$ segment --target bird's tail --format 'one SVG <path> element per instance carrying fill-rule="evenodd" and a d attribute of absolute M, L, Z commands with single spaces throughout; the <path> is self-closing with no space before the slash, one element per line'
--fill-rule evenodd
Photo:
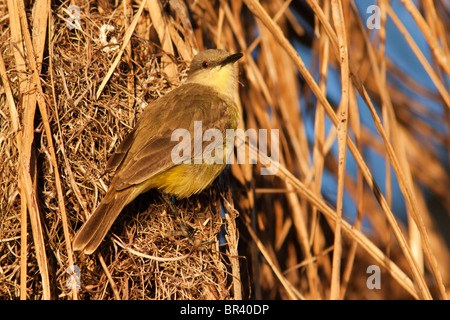
<path fill-rule="evenodd" d="M 128 188 L 123 190 L 117 191 L 112 187 L 107 193 L 104 198 L 94 212 L 88 219 L 76 235 L 73 242 L 73 247 L 74 251 L 83 250 L 86 254 L 90 254 L 94 252 L 100 244 L 116 219 L 124 207 L 132 200 L 133 188 Z"/>

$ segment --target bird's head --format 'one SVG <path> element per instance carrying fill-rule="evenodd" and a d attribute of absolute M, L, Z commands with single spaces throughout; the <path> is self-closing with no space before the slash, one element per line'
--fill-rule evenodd
<path fill-rule="evenodd" d="M 233 63 L 240 59 L 243 55 L 242 53 L 230 54 L 226 50 L 210 49 L 198 53 L 192 60 L 188 77 L 187 82 L 192 83 L 196 83 L 213 87 L 216 90 L 232 97 L 233 96 L 233 92 L 235 80 L 235 73 Z"/>

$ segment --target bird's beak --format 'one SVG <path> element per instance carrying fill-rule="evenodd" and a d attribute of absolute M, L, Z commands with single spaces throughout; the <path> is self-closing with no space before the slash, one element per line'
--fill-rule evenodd
<path fill-rule="evenodd" d="M 230 55 L 223 60 L 220 64 L 222 67 L 228 64 L 233 63 L 240 59 L 243 55 L 242 53 L 237 53 Z"/>

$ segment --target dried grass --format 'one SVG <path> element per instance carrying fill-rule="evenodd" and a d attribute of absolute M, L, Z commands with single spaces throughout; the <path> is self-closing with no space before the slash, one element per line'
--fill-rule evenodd
<path fill-rule="evenodd" d="M 367 30 L 352 1 L 269 1 L 243 0 L 221 1 L 75 1 L 82 13 L 81 30 L 69 30 L 66 25 L 68 1 L 58 5 L 39 0 L 27 2 L 10 0 L 0 3 L 0 72 L 3 87 L 0 92 L 0 298 L 4 299 L 260 299 L 392 299 L 396 298 L 445 299 L 450 284 L 448 238 L 450 174 L 441 152 L 449 150 L 449 38 L 449 8 L 441 1 L 420 0 L 418 9 L 410 0 L 401 1 L 428 42 L 430 60 L 425 57 L 387 0 L 377 1 L 382 11 L 380 30 Z M 236 164 L 212 188 L 197 196 L 171 205 L 155 191 L 141 196 L 126 208 L 97 253 L 89 257 L 71 250 L 73 235 L 104 196 L 112 175 L 102 175 L 106 160 L 133 125 L 147 104 L 183 82 L 190 59 L 200 50 L 212 46 L 246 54 L 240 67 L 237 102 L 242 111 L 241 128 L 280 129 L 279 169 L 273 176 L 260 176 L 261 165 Z M 392 19 L 436 88 L 427 88 L 395 64 L 386 53 L 386 17 Z M 368 290 L 366 268 L 374 263 L 382 268 L 382 290 Z M 329 99 L 330 69 L 339 70 L 342 94 L 339 102 Z M 407 211 L 407 223 L 401 220 L 394 205 L 394 183 L 400 189 Z M 70 265 L 80 266 L 81 290 L 67 288 Z M 371 162 L 368 150 L 384 158 L 387 171 L 380 173 Z M 315 55 L 309 67 L 293 44 L 301 43 Z M 344 194 L 356 204 L 356 217 L 351 221 L 347 214 Z M 337 196 L 326 191 L 331 175 L 336 181 Z M 99 40 L 102 25 L 114 26 L 103 42 Z M 361 120 L 366 107 L 372 116 L 371 128 Z M 308 141 L 306 122 L 314 124 L 315 138 Z M 356 174 L 345 165 L 350 157 L 357 164 Z M 247 144 L 250 157 L 265 158 Z M 426 99 L 439 105 L 442 109 L 428 107 Z M 308 24 L 314 28 L 314 35 L 304 27 Z M 364 229 L 363 221 L 370 223 L 371 230 Z M 383 187 L 375 181 L 386 181 Z"/>

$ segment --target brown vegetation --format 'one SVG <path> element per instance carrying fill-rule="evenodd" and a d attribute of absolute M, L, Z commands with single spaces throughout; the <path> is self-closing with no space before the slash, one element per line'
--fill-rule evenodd
<path fill-rule="evenodd" d="M 378 31 L 368 29 L 356 9 L 355 1 L 170 0 L 24 1 L 0 1 L 0 204 L 0 299 L 213 299 L 395 299 L 445 299 L 450 282 L 449 229 L 449 165 L 442 160 L 442 149 L 448 154 L 450 97 L 447 83 L 450 75 L 449 8 L 444 1 L 421 0 L 419 9 L 409 0 L 401 1 L 418 26 L 430 48 L 429 62 L 386 0 L 380 0 L 381 25 Z M 232 53 L 243 52 L 236 95 L 242 118 L 240 128 L 279 129 L 279 168 L 275 175 L 260 176 L 261 164 L 233 164 L 207 192 L 172 205 L 155 191 L 139 197 L 125 209 L 96 254 L 88 257 L 71 249 L 73 236 L 104 195 L 112 175 L 103 175 L 106 161 L 148 103 L 182 83 L 193 54 L 206 48 L 223 48 Z M 386 53 L 386 17 L 392 19 L 435 87 L 430 90 L 395 64 Z M 369 290 L 366 285 L 368 265 L 381 267 L 382 290 Z M 393 205 L 393 184 L 398 184 L 407 212 L 407 223 L 401 220 Z M 75 3 L 81 10 L 81 29 L 68 29 L 68 6 Z M 68 267 L 78 265 L 81 289 L 70 289 Z M 382 157 L 388 169 L 380 174 L 369 161 L 368 150 Z M 328 98 L 327 85 L 337 80 L 342 91 L 338 102 Z M 308 67 L 294 45 L 308 47 L 313 56 Z M 324 192 L 325 172 L 335 178 L 334 195 Z M 343 200 L 350 199 L 356 207 L 356 218 L 349 220 Z M 314 141 L 307 141 L 307 120 L 315 127 Z M 371 114 L 371 128 L 361 121 L 363 109 Z M 357 165 L 356 174 L 345 168 L 350 156 Z M 340 78 L 328 80 L 330 69 L 338 70 Z M 387 185 L 377 186 L 375 175 L 381 176 Z M 438 110 L 427 105 L 425 99 L 440 106 Z M 363 229 L 363 221 L 370 223 L 370 230 Z M 338 152 L 330 150 L 337 142 Z M 249 146 L 249 153 L 258 152 Z"/>

